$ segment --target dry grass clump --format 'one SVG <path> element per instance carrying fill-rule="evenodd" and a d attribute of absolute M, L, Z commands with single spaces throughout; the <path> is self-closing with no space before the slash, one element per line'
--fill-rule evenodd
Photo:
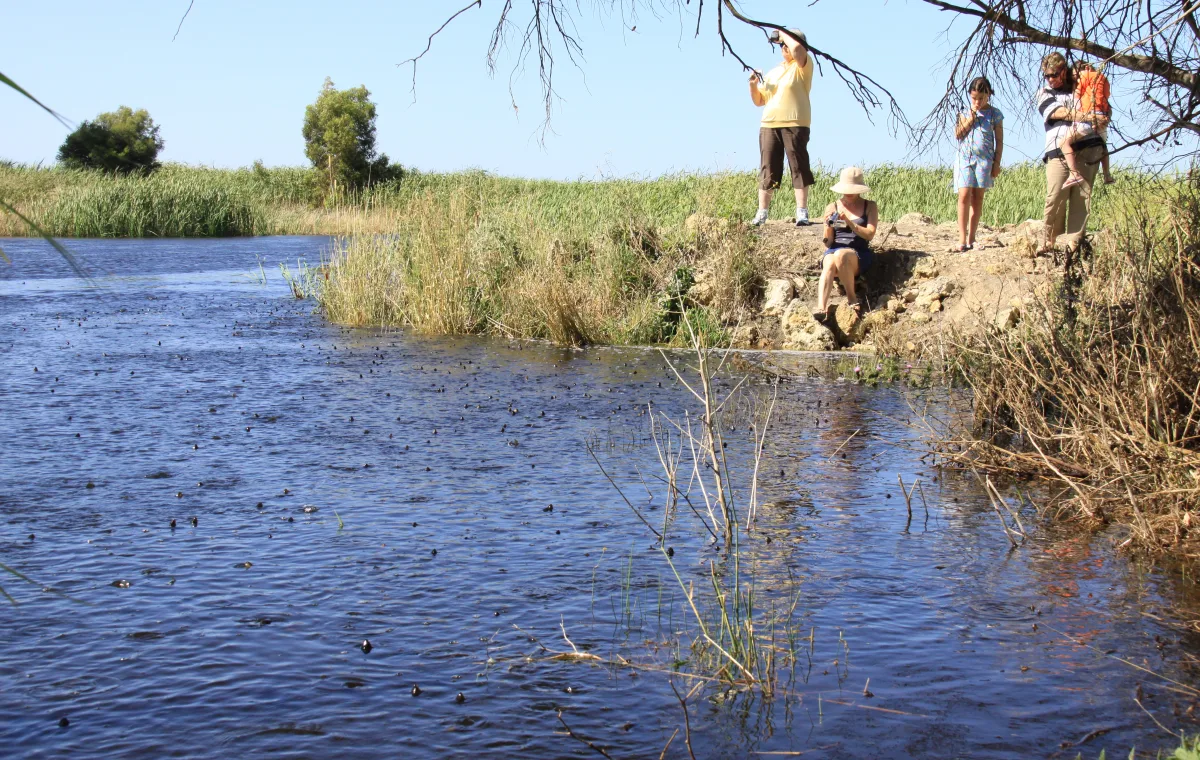
<path fill-rule="evenodd" d="M 1194 563 L 1200 555 L 1200 361 L 1200 178 L 1194 173 L 1182 181 L 1126 194 L 1126 206 L 1114 210 L 1111 233 L 1098 238 L 1094 252 L 1087 243 L 1081 253 L 1067 256 L 1060 295 L 1040 312 L 1026 314 L 1024 331 L 1019 335 L 984 334 L 956 346 L 956 359 L 963 377 L 974 390 L 976 428 L 984 437 L 954 442 L 951 457 L 999 469 L 1054 478 L 1065 484 L 1071 512 L 1096 524 L 1121 523 L 1131 528 L 1127 545 L 1148 552 L 1166 552 Z"/>
<path fill-rule="evenodd" d="M 750 233 L 739 223 L 725 223 L 719 232 L 703 232 L 681 224 L 657 226 L 638 214 L 613 206 L 587 220 L 538 203 L 536 198 L 512 198 L 503 203 L 487 193 L 448 192 L 433 186 L 404 205 L 388 235 L 362 235 L 342 241 L 334 253 L 320 300 L 332 320 L 348 324 L 405 326 L 430 334 L 482 334 L 545 339 L 572 345 L 670 342 L 675 337 L 683 308 L 713 333 L 723 330 L 711 310 L 731 311 L 756 297 L 764 263 L 754 256 Z M 698 299 L 689 295 L 701 261 L 718 263 L 709 276 L 709 296 Z"/>

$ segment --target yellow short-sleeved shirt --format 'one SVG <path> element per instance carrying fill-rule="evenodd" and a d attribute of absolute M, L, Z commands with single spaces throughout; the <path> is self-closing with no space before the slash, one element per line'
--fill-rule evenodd
<path fill-rule="evenodd" d="M 802 67 L 794 61 L 779 65 L 766 74 L 763 81 L 758 84 L 759 92 L 766 100 L 761 126 L 771 128 L 794 127 L 811 127 L 811 112 L 809 95 L 811 88 L 814 64 L 812 55 L 808 54 L 806 64 Z"/>

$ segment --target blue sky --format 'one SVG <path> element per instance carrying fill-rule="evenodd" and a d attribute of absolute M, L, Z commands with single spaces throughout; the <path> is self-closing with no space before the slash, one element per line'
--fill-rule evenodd
<path fill-rule="evenodd" d="M 76 123 L 121 105 L 149 109 L 167 143 L 162 160 L 225 167 L 245 166 L 258 159 L 269 165 L 304 165 L 301 122 L 327 75 L 340 87 L 366 85 L 378 107 L 378 147 L 394 160 L 429 172 L 479 168 L 510 176 L 561 178 L 656 175 L 674 171 L 755 170 L 759 113 L 748 98 L 746 79 L 735 59 L 720 54 L 710 1 L 700 38 L 694 38 L 695 19 L 669 11 L 628 19 L 585 11 L 576 19 L 585 57 L 582 72 L 561 61 L 555 80 L 563 99 L 555 104 L 550 131 L 539 141 L 543 112 L 535 69 L 516 75 L 516 112 L 507 91 L 513 56 L 502 55 L 494 78 L 489 75 L 484 55 L 500 3 L 488 0 L 444 31 L 418 69 L 415 103 L 410 68 L 396 65 L 422 49 L 429 33 L 466 2 L 459 0 L 402 1 L 198 0 L 172 42 L 189 0 L 115 0 L 109 3 L 45 0 L 35 3 L 6 0 L 0 18 L 7 32 L 0 70 Z M 740 5 L 747 14 L 804 28 L 815 44 L 866 71 L 892 90 L 914 122 L 937 100 L 944 79 L 943 60 L 965 27 L 947 29 L 950 18 L 915 0 L 825 0 L 812 7 L 804 0 L 746 0 Z M 913 157 L 904 141 L 890 136 L 882 113 L 869 122 L 828 66 L 814 84 L 813 158 L 828 167 L 889 162 L 939 163 L 951 156 L 948 150 Z M 0 159 L 50 163 L 68 130 L 5 87 L 0 93 Z M 1027 105 L 999 102 L 1008 118 L 1009 161 L 1037 155 L 1042 136 L 1011 117 Z M 759 33 L 730 20 L 727 26 L 740 54 L 755 66 L 768 69 L 777 59 Z"/>

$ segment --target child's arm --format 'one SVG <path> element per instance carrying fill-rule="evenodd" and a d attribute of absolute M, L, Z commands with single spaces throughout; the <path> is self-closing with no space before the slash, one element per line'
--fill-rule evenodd
<path fill-rule="evenodd" d="M 966 114 L 960 114 L 956 125 L 955 134 L 956 140 L 961 141 L 969 132 L 975 122 L 976 117 L 973 112 L 969 118 Z"/>
<path fill-rule="evenodd" d="M 1003 150 L 1003 126 L 1002 122 L 997 122 L 994 128 L 995 136 L 995 154 L 992 162 L 991 175 L 994 178 L 998 176 L 1001 171 L 1001 165 Z"/>

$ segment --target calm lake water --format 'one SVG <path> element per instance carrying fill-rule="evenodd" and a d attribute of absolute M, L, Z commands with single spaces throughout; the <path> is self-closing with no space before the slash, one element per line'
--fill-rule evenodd
<path fill-rule="evenodd" d="M 7 757 L 564 757 L 599 756 L 560 724 L 619 758 L 657 757 L 678 729 L 666 756 L 685 757 L 683 712 L 670 686 L 672 666 L 693 667 L 676 643 L 696 634 L 677 582 L 654 540 L 588 454 L 589 447 L 656 528 L 664 521 L 662 470 L 649 436 L 648 404 L 678 420 L 695 404 L 655 351 L 569 348 L 337 328 L 289 294 L 277 263 L 319 260 L 325 238 L 211 240 L 72 241 L 100 285 L 88 288 L 42 241 L 0 240 L 15 264 L 0 266 L 0 561 L 37 582 L 0 575 L 16 606 L 0 598 L 0 753 Z M 1133 566 L 1110 548 L 1118 536 L 1087 537 L 1039 526 L 1027 544 L 1013 552 L 974 478 L 928 468 L 902 392 L 821 379 L 822 358 L 779 357 L 797 373 L 780 387 L 762 469 L 758 530 L 743 540 L 742 574 L 752 579 L 760 608 L 795 606 L 792 627 L 804 639 L 774 698 L 709 686 L 688 702 L 692 744 L 698 757 L 1075 757 L 1177 746 L 1134 700 L 1170 729 L 1196 731 L 1190 696 L 1157 675 L 1192 685 L 1199 641 L 1176 622 L 1195 605 L 1195 587 Z M 669 524 L 668 541 L 683 580 L 708 595 L 709 562 L 726 569 L 699 520 L 684 508 Z M 762 378 L 739 391 L 728 435 L 735 484 L 748 484 L 746 408 L 771 392 Z M 924 480 L 927 503 L 909 525 L 896 475 Z M 604 658 L 604 664 L 563 661 L 563 628 L 575 645 Z M 944 415 L 946 398 L 934 392 L 913 399 Z M 693 683 L 675 675 L 681 694 Z"/>

